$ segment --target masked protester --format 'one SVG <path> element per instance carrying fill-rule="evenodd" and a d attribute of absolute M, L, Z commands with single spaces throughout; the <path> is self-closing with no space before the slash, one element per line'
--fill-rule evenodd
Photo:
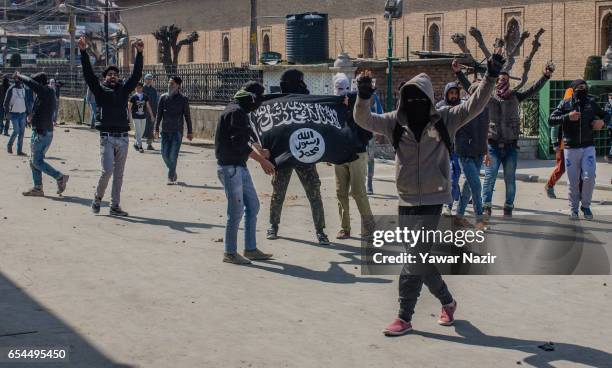
<path fill-rule="evenodd" d="M 181 93 L 182 78 L 174 76 L 169 79 L 168 86 L 168 92 L 161 96 L 158 105 L 155 132 L 156 137 L 160 137 L 160 123 L 162 130 L 161 134 L 162 144 L 162 157 L 168 169 L 168 185 L 176 184 L 177 180 L 176 168 L 184 130 L 185 122 L 187 127 L 187 139 L 191 141 L 193 137 L 192 125 L 189 102 L 188 98 Z"/>
<path fill-rule="evenodd" d="M 594 219 L 590 207 L 593 191 L 595 186 L 596 168 L 596 155 L 593 137 L 593 131 L 600 130 L 604 127 L 604 119 L 608 119 L 607 115 L 598 105 L 594 99 L 588 95 L 588 88 L 585 81 L 580 79 L 572 82 L 573 95 L 571 99 L 563 100 L 550 116 L 549 122 L 552 127 L 560 125 L 563 133 L 563 138 L 565 162 L 565 166 L 569 181 L 570 219 L 579 220 L 579 206 L 582 211 L 585 219 L 589 220 Z M 580 179 L 582 179 L 582 190 L 580 190 Z"/>
<path fill-rule="evenodd" d="M 251 127 L 248 114 L 254 111 L 261 105 L 264 89 L 262 85 L 253 81 L 246 84 L 234 95 L 234 101 L 229 104 L 220 116 L 215 135 L 215 153 L 218 165 L 218 176 L 224 187 L 228 202 L 227 219 L 224 241 L 225 248 L 223 262 L 238 264 L 249 264 L 251 260 L 268 260 L 273 255 L 264 253 L 257 248 L 256 239 L 256 231 L 257 215 L 260 207 L 260 203 L 246 163 L 250 157 L 259 163 L 266 174 L 273 174 L 274 166 L 269 160 L 269 151 L 261 148 Z M 237 253 L 237 233 L 243 214 L 245 218 L 245 245 L 244 258 Z"/>
<path fill-rule="evenodd" d="M 55 113 L 57 101 L 54 88 L 49 85 L 46 73 L 38 73 L 29 78 L 16 72 L 15 79 L 21 81 L 31 89 L 35 94 L 31 121 L 32 125 L 30 165 L 34 184 L 33 188 L 28 191 L 21 193 L 25 196 L 40 197 L 44 196 L 42 177 L 42 172 L 54 178 L 57 183 L 57 194 L 61 194 L 65 191 L 69 176 L 63 174 L 44 161 L 45 155 L 51 145 L 53 138 L 53 117 Z"/>
<path fill-rule="evenodd" d="M 382 115 L 370 113 L 370 101 L 373 91 L 371 80 L 366 74 L 358 78 L 359 93 L 354 112 L 355 122 L 365 129 L 383 135 L 393 142 L 396 149 L 396 183 L 399 199 L 399 222 L 402 229 L 408 221 L 420 228 L 435 229 L 444 204 L 449 203 L 451 199 L 449 176 L 450 137 L 453 137 L 458 129 L 478 115 L 485 107 L 494 89 L 495 83 L 503 64 L 503 59 L 498 50 L 489 61 L 487 76 L 469 99 L 460 105 L 436 109 L 434 105 L 433 88 L 429 76 L 421 73 L 409 81 L 401 88 L 398 110 Z M 426 267 L 425 273 L 415 273 L 412 265 L 405 265 L 399 280 L 399 293 L 400 309 L 397 318 L 382 332 L 388 336 L 403 335 L 412 329 L 411 320 L 420 290 L 425 282 L 429 290 L 441 301 L 442 309 L 438 323 L 442 325 L 450 325 L 454 323 L 454 315 L 457 305 L 441 276 L 434 266 Z"/>
<path fill-rule="evenodd" d="M 9 139 L 7 147 L 7 152 L 12 155 L 13 151 L 12 148 L 16 139 L 17 141 L 17 156 L 27 156 L 23 151 L 23 142 L 25 131 L 27 115 L 29 114 L 29 106 L 26 94 L 26 90 L 20 80 L 15 80 L 13 85 L 8 88 L 4 101 L 4 112 L 10 114 L 10 119 L 13 126 L 13 131 Z"/>
<path fill-rule="evenodd" d="M 124 170 L 128 152 L 129 139 L 127 134 L 130 129 L 128 114 L 128 101 L 131 93 L 135 88 L 142 76 L 144 43 L 139 40 L 133 45 L 137 50 L 133 71 L 128 80 L 123 83 L 119 78 L 119 69 L 115 66 L 109 66 L 103 72 L 104 81 L 100 83 L 92 68 L 87 50 L 87 41 L 83 35 L 79 40 L 78 44 L 81 55 L 81 62 L 85 81 L 94 95 L 97 106 L 98 118 L 96 122 L 96 128 L 100 133 L 100 147 L 102 171 L 91 207 L 94 214 L 100 213 L 101 202 L 111 177 L 113 177 L 110 214 L 114 216 L 128 216 L 127 212 L 123 211 L 120 206 L 120 199 Z"/>
<path fill-rule="evenodd" d="M 323 207 L 320 190 L 321 183 L 315 165 L 297 165 L 293 167 L 278 168 L 272 178 L 273 193 L 272 194 L 270 208 L 270 222 L 271 226 L 267 232 L 267 239 L 272 240 L 278 239 L 278 232 L 283 204 L 293 170 L 295 170 L 300 180 L 305 191 L 310 204 L 318 242 L 322 245 L 330 245 L 329 240 L 325 232 L 325 220 Z M 282 94 L 308 94 L 310 93 L 304 81 L 304 76 L 302 72 L 296 69 L 289 69 L 282 74 L 280 85 Z"/>
<path fill-rule="evenodd" d="M 492 198 L 499 167 L 503 166 L 504 179 L 506 188 L 506 197 L 503 210 L 506 217 L 512 217 L 516 192 L 516 173 L 518 153 L 518 142 L 520 130 L 520 115 L 519 108 L 521 102 L 536 94 L 552 76 L 553 70 L 546 67 L 543 75 L 533 86 L 523 91 L 514 90 L 510 85 L 510 78 L 508 72 L 502 72 L 496 86 L 495 93 L 488 106 L 490 125 L 488 139 L 488 152 L 485 158 L 486 167 L 483 188 L 483 203 L 484 213 L 489 218 L 492 214 Z"/>
<path fill-rule="evenodd" d="M 361 216 L 362 226 L 363 232 L 362 236 L 366 237 L 370 236 L 373 230 L 373 217 L 366 190 L 367 145 L 373 135 L 369 132 L 356 125 L 352 116 L 347 117 L 347 124 L 353 132 L 355 143 L 360 148 L 356 151 L 358 156 L 356 160 L 342 164 L 334 165 L 336 184 L 336 192 L 337 196 L 339 213 L 341 221 L 341 228 L 336 237 L 338 239 L 347 239 L 351 237 L 351 230 L 349 204 L 349 192 L 354 199 Z M 343 73 L 339 73 L 334 76 L 334 94 L 338 96 L 346 96 L 347 102 L 349 106 L 353 106 L 356 95 L 352 94 L 349 99 L 350 82 L 347 76 Z"/>
<path fill-rule="evenodd" d="M 443 215 L 450 216 L 452 215 L 453 205 L 459 201 L 460 194 L 459 181 L 461 174 L 461 169 L 458 157 L 453 147 L 450 158 L 451 190 L 452 201 L 443 208 Z M 440 109 L 447 106 L 451 107 L 459 105 L 461 101 L 460 95 L 461 91 L 461 86 L 456 82 L 450 82 L 445 86 L 444 95 L 444 99 L 440 101 L 436 104 L 436 108 Z"/>

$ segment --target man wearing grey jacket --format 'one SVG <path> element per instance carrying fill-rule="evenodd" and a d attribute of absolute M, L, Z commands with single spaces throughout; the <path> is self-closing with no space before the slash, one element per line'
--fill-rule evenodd
<path fill-rule="evenodd" d="M 385 136 L 396 144 L 396 183 L 399 199 L 399 222 L 403 228 L 409 219 L 411 228 L 415 220 L 419 228 L 436 229 L 443 204 L 450 203 L 451 193 L 449 174 L 449 144 L 458 129 L 478 115 L 487 105 L 504 62 L 500 49 L 496 49 L 494 55 L 488 62 L 488 72 L 473 95 L 464 103 L 453 107 L 435 108 L 433 88 L 429 76 L 425 74 L 419 74 L 403 86 L 400 91 L 400 102 L 397 110 L 383 115 L 370 113 L 370 99 L 374 91 L 371 82 L 371 77 L 362 74 L 358 79 L 359 96 L 355 105 L 354 116 L 356 123 L 365 129 Z M 411 320 L 418 297 L 423 284 L 439 299 L 442 305 L 442 311 L 438 323 L 442 325 L 450 325 L 454 323 L 454 313 L 457 305 L 441 276 L 433 265 L 424 272 L 415 272 L 412 266 L 404 265 L 399 282 L 399 293 L 400 309 L 397 318 L 382 332 L 388 336 L 403 335 L 412 329 Z M 402 134 L 397 136 L 398 129 Z"/>

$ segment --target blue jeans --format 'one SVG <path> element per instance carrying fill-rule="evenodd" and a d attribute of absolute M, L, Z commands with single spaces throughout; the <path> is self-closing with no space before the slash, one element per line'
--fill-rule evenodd
<path fill-rule="evenodd" d="M 23 152 L 23 142 L 25 130 L 26 120 L 27 113 L 23 113 L 11 113 L 11 121 L 13 125 L 13 131 L 11 135 L 8 143 L 8 147 L 12 147 L 15 140 L 17 138 L 17 153 Z"/>
<path fill-rule="evenodd" d="M 485 208 L 491 208 L 492 204 L 492 198 L 499 167 L 503 167 L 505 185 L 506 187 L 506 199 L 504 204 L 504 208 L 514 208 L 514 203 L 516 191 L 516 173 L 518 153 L 516 147 L 509 147 L 499 148 L 489 145 L 488 152 L 491 161 L 491 165 L 485 168 L 485 177 L 483 185 L 482 201 Z"/>
<path fill-rule="evenodd" d="M 470 198 L 472 198 L 474 211 L 477 221 L 481 221 L 483 216 L 483 210 L 481 194 L 482 190 L 480 179 L 480 171 L 483 161 L 483 155 L 474 157 L 460 156 L 459 161 L 466 180 L 465 181 L 461 193 L 459 204 L 457 211 L 457 216 L 463 216 L 468 205 Z"/>
<path fill-rule="evenodd" d="M 91 128 L 95 128 L 96 118 L 96 103 L 94 100 L 93 102 L 89 102 L 89 105 L 91 109 L 91 113 L 90 124 Z"/>
<path fill-rule="evenodd" d="M 55 169 L 46 162 L 44 161 L 45 155 L 51 144 L 53 139 L 53 131 L 47 131 L 45 135 L 39 134 L 34 129 L 31 136 L 31 147 L 30 165 L 32 172 L 34 187 L 38 188 L 42 188 L 42 172 L 52 177 L 56 180 L 60 179 L 64 175 Z"/>
<path fill-rule="evenodd" d="M 451 210 L 453 206 L 453 202 L 458 201 L 460 198 L 461 191 L 460 189 L 459 182 L 461 174 L 461 167 L 459 162 L 459 158 L 457 154 L 453 152 L 450 157 L 450 162 L 451 184 L 451 193 L 453 201 L 448 206 Z"/>
<path fill-rule="evenodd" d="M 5 120 L 4 118 L 5 114 L 4 109 L 3 107 L 0 107 L 0 134 L 5 133 L 3 134 L 8 134 L 8 127 L 9 123 L 7 121 L 5 124 Z"/>
<path fill-rule="evenodd" d="M 239 225 L 244 214 L 245 216 L 245 250 L 256 250 L 256 230 L 257 216 L 260 206 L 259 200 L 251 177 L 247 167 L 243 166 L 238 166 L 228 165 L 226 166 L 218 166 L 217 174 L 224 187 L 228 202 L 227 213 L 227 221 L 224 241 L 225 253 L 234 255 L 237 251 L 237 236 Z"/>
<path fill-rule="evenodd" d="M 168 178 L 172 179 L 176 176 L 176 172 L 177 162 L 182 141 L 182 133 L 177 131 L 178 132 L 161 132 L 161 153 L 164 161 L 168 169 Z"/>

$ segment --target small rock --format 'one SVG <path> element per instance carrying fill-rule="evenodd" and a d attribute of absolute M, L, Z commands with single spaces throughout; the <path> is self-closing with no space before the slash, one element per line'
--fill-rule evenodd
<path fill-rule="evenodd" d="M 552 342 L 548 342 L 548 343 L 540 345 L 537 347 L 543 350 L 548 352 L 553 351 L 555 351 L 554 343 Z"/>
<path fill-rule="evenodd" d="M 43 211 L 46 211 L 48 209 L 44 208 L 43 207 Z"/>
<path fill-rule="evenodd" d="M 65 129 L 64 132 L 70 132 L 70 129 Z M 62 125 L 64 124 L 59 124 Z"/>
<path fill-rule="evenodd" d="M 214 241 L 219 243 L 223 242 L 223 238 L 217 238 L 219 239 L 215 239 Z"/>
<path fill-rule="evenodd" d="M 183 239 L 182 243 L 186 243 L 185 239 L 184 241 Z"/>
<path fill-rule="evenodd" d="M 522 365 L 522 362 L 521 361 L 517 361 L 516 364 L 518 365 Z"/>
<path fill-rule="evenodd" d="M 607 286 L 607 283 L 603 283 L 603 286 Z M 6 217 L 5 218 L 6 220 Z"/>
<path fill-rule="evenodd" d="M 4 219 L 6 220 L 7 218 L 5 215 Z"/>

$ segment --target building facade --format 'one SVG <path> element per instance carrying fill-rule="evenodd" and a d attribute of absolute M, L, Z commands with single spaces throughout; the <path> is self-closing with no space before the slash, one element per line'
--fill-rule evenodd
<path fill-rule="evenodd" d="M 402 59 L 415 58 L 410 52 L 421 50 L 461 52 L 449 37 L 456 32 L 467 34 L 471 26 L 480 28 L 488 45 L 492 45 L 495 39 L 504 35 L 509 28 L 516 35 L 527 29 L 532 35 L 520 50 L 514 74 L 518 76 L 522 71 L 522 59 L 530 52 L 533 36 L 541 26 L 546 31 L 540 39 L 542 46 L 534 58 L 530 79 L 540 72 L 549 59 L 557 65 L 556 79 L 573 79 L 583 75 L 587 57 L 593 55 L 603 55 L 612 40 L 612 1 L 565 1 L 509 0 L 502 2 L 491 0 L 471 0 L 451 2 L 428 0 L 416 1 L 406 0 L 404 4 L 403 17 L 394 21 L 394 55 Z M 217 1 L 209 0 L 181 0 L 164 4 L 122 11 L 122 22 L 128 28 L 131 39 L 138 37 L 145 40 L 147 48 L 145 62 L 152 65 L 159 62 L 157 42 L 151 34 L 161 25 L 178 24 L 185 32 L 198 31 L 200 38 L 194 45 L 182 48 L 180 63 L 214 63 L 226 61 L 240 63 L 249 61 L 250 0 Z M 385 58 L 387 51 L 387 23 L 383 16 L 384 1 L 360 0 L 313 0 L 307 1 L 257 0 L 258 52 L 273 51 L 285 54 L 285 18 L 287 14 L 315 11 L 329 14 L 329 58 L 333 59 L 344 50 L 352 57 L 378 59 Z M 483 57 L 473 38 L 468 36 L 468 46 L 476 60 Z M 145 4 L 147 0 L 119 0 L 117 5 L 131 7 Z"/>

